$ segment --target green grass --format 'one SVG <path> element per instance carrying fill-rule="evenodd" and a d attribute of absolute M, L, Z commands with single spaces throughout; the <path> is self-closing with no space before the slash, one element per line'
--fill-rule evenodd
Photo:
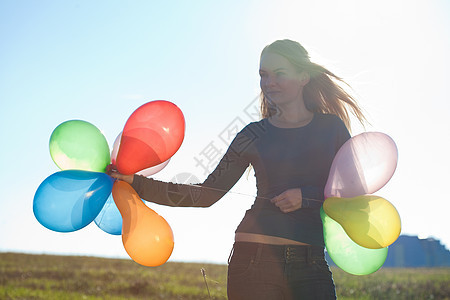
<path fill-rule="evenodd" d="M 209 299 L 201 269 L 205 269 L 209 288 L 212 299 L 226 299 L 226 265 L 170 262 L 159 267 L 151 268 L 141 266 L 130 260 L 69 256 L 33 255 L 13 253 L 0 253 L 0 299 Z M 337 268 L 332 268 L 337 289 L 338 299 L 450 299 L 450 268 L 406 269 L 382 269 L 375 273 L 367 276 L 356 276 L 350 275 Z"/>
<path fill-rule="evenodd" d="M 351 275 L 337 268 L 332 268 L 333 276 L 335 280 L 337 292 L 339 299 L 418 299 L 422 300 L 429 299 L 450 299 L 450 268 L 383 268 L 372 274 L 364 276 L 357 276 Z"/>

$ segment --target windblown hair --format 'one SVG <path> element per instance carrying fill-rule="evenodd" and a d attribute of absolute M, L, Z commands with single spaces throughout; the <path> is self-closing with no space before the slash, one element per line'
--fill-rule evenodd
<path fill-rule="evenodd" d="M 284 57 L 296 68 L 298 72 L 305 72 L 309 75 L 310 79 L 303 89 L 303 96 L 306 108 L 310 111 L 316 113 L 332 114 L 341 118 L 349 131 L 351 130 L 350 121 L 349 110 L 359 121 L 363 126 L 366 119 L 355 99 L 341 87 L 340 83 L 347 85 L 342 79 L 323 67 L 310 61 L 309 55 L 305 48 L 295 41 L 284 39 L 286 40 L 278 40 L 267 46 L 262 50 L 261 57 L 266 53 L 272 53 L 280 55 Z M 260 97 L 261 103 L 260 109 L 262 118 L 270 117 L 276 113 L 276 108 L 272 106 L 261 91 Z"/>

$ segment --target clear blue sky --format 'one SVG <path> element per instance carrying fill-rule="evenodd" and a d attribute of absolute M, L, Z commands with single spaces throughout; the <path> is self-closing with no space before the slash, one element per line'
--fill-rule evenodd
<path fill-rule="evenodd" d="M 48 176 L 58 170 L 51 159 L 48 148 L 49 137 L 54 128 L 66 120 L 81 119 L 92 123 L 102 130 L 111 146 L 129 116 L 137 107 L 151 100 L 164 99 L 176 103 L 184 112 L 187 125 L 185 142 L 166 168 L 154 177 L 169 181 L 179 173 L 190 173 L 202 180 L 207 176 L 196 161 L 207 147 L 213 145 L 224 152 L 227 144 L 221 139 L 232 126 L 255 120 L 245 112 L 254 109 L 253 101 L 259 90 L 258 65 L 261 48 L 277 39 L 288 38 L 299 41 L 308 49 L 314 61 L 326 66 L 349 83 L 371 122 L 366 130 L 387 132 L 396 142 L 399 150 L 398 168 L 391 181 L 377 193 L 392 202 L 400 213 L 404 233 L 440 239 L 449 249 L 450 239 L 448 228 L 449 201 L 446 197 L 450 166 L 448 151 L 450 147 L 450 97 L 448 91 L 448 71 L 450 67 L 450 6 L 448 1 L 285 1 L 140 1 L 62 1 L 0 0 L 0 131 L 1 135 L 0 160 L 3 171 L 0 176 L 0 251 L 91 255 L 114 257 L 128 257 L 123 248 L 120 236 L 107 235 L 94 224 L 74 233 L 55 233 L 37 223 L 32 211 L 33 196 L 40 183 Z M 225 263 L 232 245 L 235 228 L 252 202 L 255 191 L 253 174 L 243 177 L 230 194 L 209 209 L 170 208 L 149 204 L 172 225 L 175 237 L 175 248 L 171 261 L 204 261 Z M 353 135 L 363 130 L 355 125 Z"/>

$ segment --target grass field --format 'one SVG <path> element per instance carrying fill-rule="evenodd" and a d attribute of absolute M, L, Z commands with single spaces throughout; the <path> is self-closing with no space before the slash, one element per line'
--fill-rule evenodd
<path fill-rule="evenodd" d="M 143 267 L 130 260 L 69 256 L 33 255 L 13 253 L 0 253 L 0 299 L 210 299 L 201 271 L 202 267 L 206 272 L 206 280 L 210 291 L 211 299 L 226 299 L 226 265 L 170 262 L 155 268 Z M 367 276 L 351 276 L 340 269 L 332 268 L 337 289 L 338 299 L 450 299 L 450 268 L 406 269 L 382 269 L 375 273 Z"/>

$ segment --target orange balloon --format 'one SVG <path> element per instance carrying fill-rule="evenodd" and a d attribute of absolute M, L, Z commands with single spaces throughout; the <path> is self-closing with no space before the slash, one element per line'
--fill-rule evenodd
<path fill-rule="evenodd" d="M 141 106 L 133 112 L 125 124 L 122 135 L 116 161 L 116 165 L 119 172 L 123 174 L 133 174 L 145 169 L 158 165 L 166 161 L 174 155 L 180 147 L 184 138 L 185 128 L 185 120 L 183 114 L 179 108 L 171 102 L 163 100 L 159 100 L 149 102 Z"/>
<path fill-rule="evenodd" d="M 122 239 L 124 247 L 129 256 L 136 262 L 145 266 L 158 266 L 164 264 L 170 257 L 174 247 L 174 238 L 172 230 L 166 220 L 151 209 L 145 205 L 133 188 L 128 183 L 121 181 L 116 181 L 113 186 L 112 192 L 113 198 L 122 216 L 123 221 L 122 228 Z"/>

